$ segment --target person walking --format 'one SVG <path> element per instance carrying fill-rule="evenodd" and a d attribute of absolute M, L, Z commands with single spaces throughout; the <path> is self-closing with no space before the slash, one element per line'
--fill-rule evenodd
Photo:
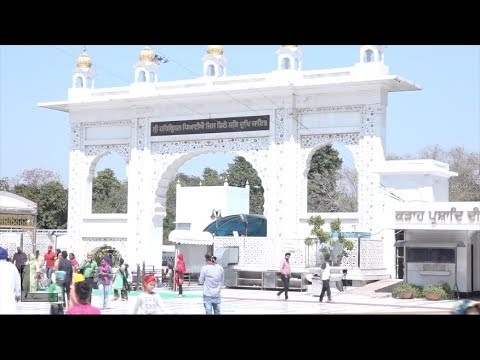
<path fill-rule="evenodd" d="M 52 282 L 47 290 L 50 304 L 50 315 L 63 315 L 66 307 L 65 298 L 64 279 L 65 281 L 66 271 L 55 271 L 52 275 Z"/>
<path fill-rule="evenodd" d="M 97 263 L 96 262 L 93 258 L 93 253 L 88 251 L 86 259 L 82 261 L 78 268 L 79 273 L 83 274 L 86 280 L 90 286 L 90 292 L 97 287 L 95 280 L 96 278 Z M 91 303 L 91 292 L 90 295 L 87 300 L 87 302 Z"/>
<path fill-rule="evenodd" d="M 54 268 L 56 253 L 52 251 L 54 246 L 50 245 L 49 244 L 47 252 L 44 254 L 44 258 L 46 266 L 46 275 L 48 280 L 48 284 L 49 286 L 52 282 L 51 277 L 52 279 L 52 273 L 54 272 Z"/>
<path fill-rule="evenodd" d="M 13 263 L 7 261 L 8 254 L 6 250 L 0 246 L 0 314 L 16 314 L 17 311 L 16 306 L 16 302 L 20 301 L 21 295 L 21 281 L 19 272 Z"/>
<path fill-rule="evenodd" d="M 28 289 L 28 293 L 34 293 L 37 291 L 38 287 L 38 282 L 40 278 L 41 274 L 41 270 L 37 259 L 34 254 L 29 254 L 29 259 L 26 264 L 27 267 L 28 265 L 28 275 L 29 273 L 28 280 L 29 285 Z M 25 297 L 27 296 L 26 294 Z"/>
<path fill-rule="evenodd" d="M 175 268 L 175 282 L 178 287 L 179 290 L 178 297 L 183 297 L 183 290 L 184 276 L 186 272 L 186 266 L 184 261 L 184 257 L 182 253 L 177 254 L 177 262 Z"/>
<path fill-rule="evenodd" d="M 79 264 L 76 258 L 74 253 L 69 253 L 68 258 L 70 261 L 72 265 L 73 269 L 73 273 L 78 273 L 78 270 Z"/>
<path fill-rule="evenodd" d="M 291 269 L 289 261 L 291 254 L 292 253 L 287 252 L 282 260 L 280 265 L 281 279 L 283 283 L 283 289 L 282 289 L 277 293 L 277 297 L 280 297 L 283 292 L 285 293 L 285 300 L 288 300 L 288 295 L 289 285 L 291 274 Z"/>
<path fill-rule="evenodd" d="M 325 253 L 324 257 L 324 261 L 321 265 L 322 273 L 321 277 L 322 281 L 322 290 L 320 296 L 319 301 L 322 302 L 326 291 L 327 294 L 328 300 L 328 303 L 332 301 L 331 295 L 330 282 L 330 264 L 329 266 L 330 255 Z"/>
<path fill-rule="evenodd" d="M 154 292 L 156 285 L 156 279 L 154 274 L 149 274 L 144 277 L 143 282 L 143 292 L 138 296 L 136 298 L 135 304 L 132 313 L 135 314 L 151 315 L 158 314 L 166 314 L 164 303 L 160 295 Z"/>
<path fill-rule="evenodd" d="M 64 294 L 65 308 L 68 308 L 70 299 L 70 287 L 72 283 L 73 273 L 73 267 L 71 262 L 68 258 L 68 254 L 65 250 L 58 254 L 59 260 L 58 271 L 65 271 L 64 283 L 63 281 Z"/>
<path fill-rule="evenodd" d="M 222 266 L 215 264 L 212 260 L 212 255 L 206 253 L 205 258 L 206 264 L 201 269 L 198 284 L 203 286 L 203 301 L 206 314 L 211 315 L 213 310 L 213 315 L 220 315 L 221 293 L 221 287 L 224 281 L 224 271 Z"/>
<path fill-rule="evenodd" d="M 114 301 L 118 300 L 121 296 L 121 300 L 127 300 L 127 296 L 126 289 L 127 287 L 126 268 L 124 264 L 124 259 L 120 258 L 118 263 L 116 267 L 116 271 L 113 280 L 113 285 L 112 285 L 114 293 Z"/>
<path fill-rule="evenodd" d="M 18 271 L 20 275 L 22 284 L 22 291 L 23 289 L 23 285 L 25 266 L 28 260 L 27 254 L 23 252 L 21 247 L 17 247 L 17 252 L 13 255 L 13 259 L 12 260 Z"/>
<path fill-rule="evenodd" d="M 113 275 L 111 267 L 108 262 L 108 257 L 104 256 L 100 261 L 100 265 L 97 269 L 96 275 L 98 278 L 98 287 L 100 291 L 100 296 L 102 307 L 102 309 L 108 309 L 109 303 L 109 292 L 111 280 Z"/>

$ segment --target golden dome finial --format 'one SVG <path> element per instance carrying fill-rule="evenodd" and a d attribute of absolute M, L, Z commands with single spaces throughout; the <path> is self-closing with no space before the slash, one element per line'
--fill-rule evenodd
<path fill-rule="evenodd" d="M 208 45 L 207 53 L 211 55 L 223 55 L 224 51 L 224 46 L 222 45 Z"/>
<path fill-rule="evenodd" d="M 140 55 L 138 56 L 138 60 L 145 62 L 155 62 L 155 54 L 149 46 L 145 46 L 141 52 L 140 50 Z"/>
<path fill-rule="evenodd" d="M 79 68 L 91 68 L 92 66 L 92 61 L 86 51 L 86 47 L 84 47 L 83 53 L 77 58 L 76 65 Z"/>
<path fill-rule="evenodd" d="M 149 46 L 145 46 L 145 48 L 141 51 L 139 56 L 139 60 L 143 62 L 155 62 L 155 58 L 156 58 L 155 54 L 151 49 Z"/>

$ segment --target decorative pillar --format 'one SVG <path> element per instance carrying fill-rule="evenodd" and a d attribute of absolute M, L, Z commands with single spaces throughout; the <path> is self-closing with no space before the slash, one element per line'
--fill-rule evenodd
<path fill-rule="evenodd" d="M 374 224 L 372 219 L 380 219 L 383 212 L 383 203 L 379 192 L 380 186 L 380 176 L 371 171 L 377 164 L 385 159 L 382 135 L 383 131 L 382 123 L 385 117 L 385 106 L 378 104 L 372 104 L 363 106 L 361 123 L 362 129 L 361 137 L 359 143 L 359 163 L 357 168 L 359 172 L 359 196 L 359 227 L 358 231 L 363 231 L 375 233 L 381 230 L 383 224 Z"/>

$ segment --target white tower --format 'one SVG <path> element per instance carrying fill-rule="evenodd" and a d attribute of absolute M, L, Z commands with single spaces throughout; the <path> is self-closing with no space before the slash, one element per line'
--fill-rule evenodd
<path fill-rule="evenodd" d="M 359 63 L 355 64 L 355 69 L 359 72 L 367 73 L 388 74 L 389 70 L 388 66 L 384 65 L 384 51 L 387 46 L 383 45 L 364 45 L 360 47 L 360 59 Z"/>
<path fill-rule="evenodd" d="M 277 70 L 302 70 L 302 62 L 303 52 L 301 48 L 297 45 L 282 45 L 276 52 L 278 56 L 278 63 Z"/>
<path fill-rule="evenodd" d="M 226 70 L 227 58 L 224 54 L 224 45 L 208 45 L 207 52 L 202 58 L 203 66 L 203 75 L 206 77 L 221 77 L 226 76 Z"/>
<path fill-rule="evenodd" d="M 140 53 L 139 57 L 139 61 L 134 65 L 135 75 L 134 83 L 154 83 L 158 81 L 157 71 L 159 62 L 164 59 L 160 57 L 153 52 L 150 47 L 146 46 Z"/>
<path fill-rule="evenodd" d="M 92 66 L 92 61 L 86 51 L 86 48 L 84 48 L 83 53 L 77 58 L 76 63 L 76 67 L 73 72 L 73 81 L 72 88 L 84 89 L 89 88 L 94 88 L 95 72 Z"/>

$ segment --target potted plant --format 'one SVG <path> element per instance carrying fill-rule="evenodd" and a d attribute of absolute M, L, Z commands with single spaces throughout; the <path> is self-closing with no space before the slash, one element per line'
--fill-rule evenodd
<path fill-rule="evenodd" d="M 448 284 L 442 283 L 438 284 L 433 284 L 426 286 L 423 290 L 423 294 L 427 300 L 438 301 L 438 300 L 447 299 L 450 297 L 451 290 L 449 290 L 449 288 Z"/>
<path fill-rule="evenodd" d="M 339 218 L 335 219 L 330 222 L 330 233 L 323 230 L 322 225 L 323 227 L 326 221 L 319 216 L 311 216 L 308 221 L 308 223 L 312 228 L 310 234 L 311 236 L 304 240 L 305 245 L 310 246 L 316 244 L 317 246 L 315 251 L 316 255 L 315 266 L 317 267 L 321 265 L 325 254 L 331 255 L 332 266 L 340 266 L 344 257 L 348 257 L 350 252 L 353 248 L 353 242 L 342 233 L 341 227 L 342 223 Z"/>
<path fill-rule="evenodd" d="M 403 299 L 411 299 L 415 296 L 416 292 L 416 288 L 411 284 L 405 283 L 401 283 L 401 284 L 395 287 L 392 292 L 392 296 L 396 298 Z"/>

